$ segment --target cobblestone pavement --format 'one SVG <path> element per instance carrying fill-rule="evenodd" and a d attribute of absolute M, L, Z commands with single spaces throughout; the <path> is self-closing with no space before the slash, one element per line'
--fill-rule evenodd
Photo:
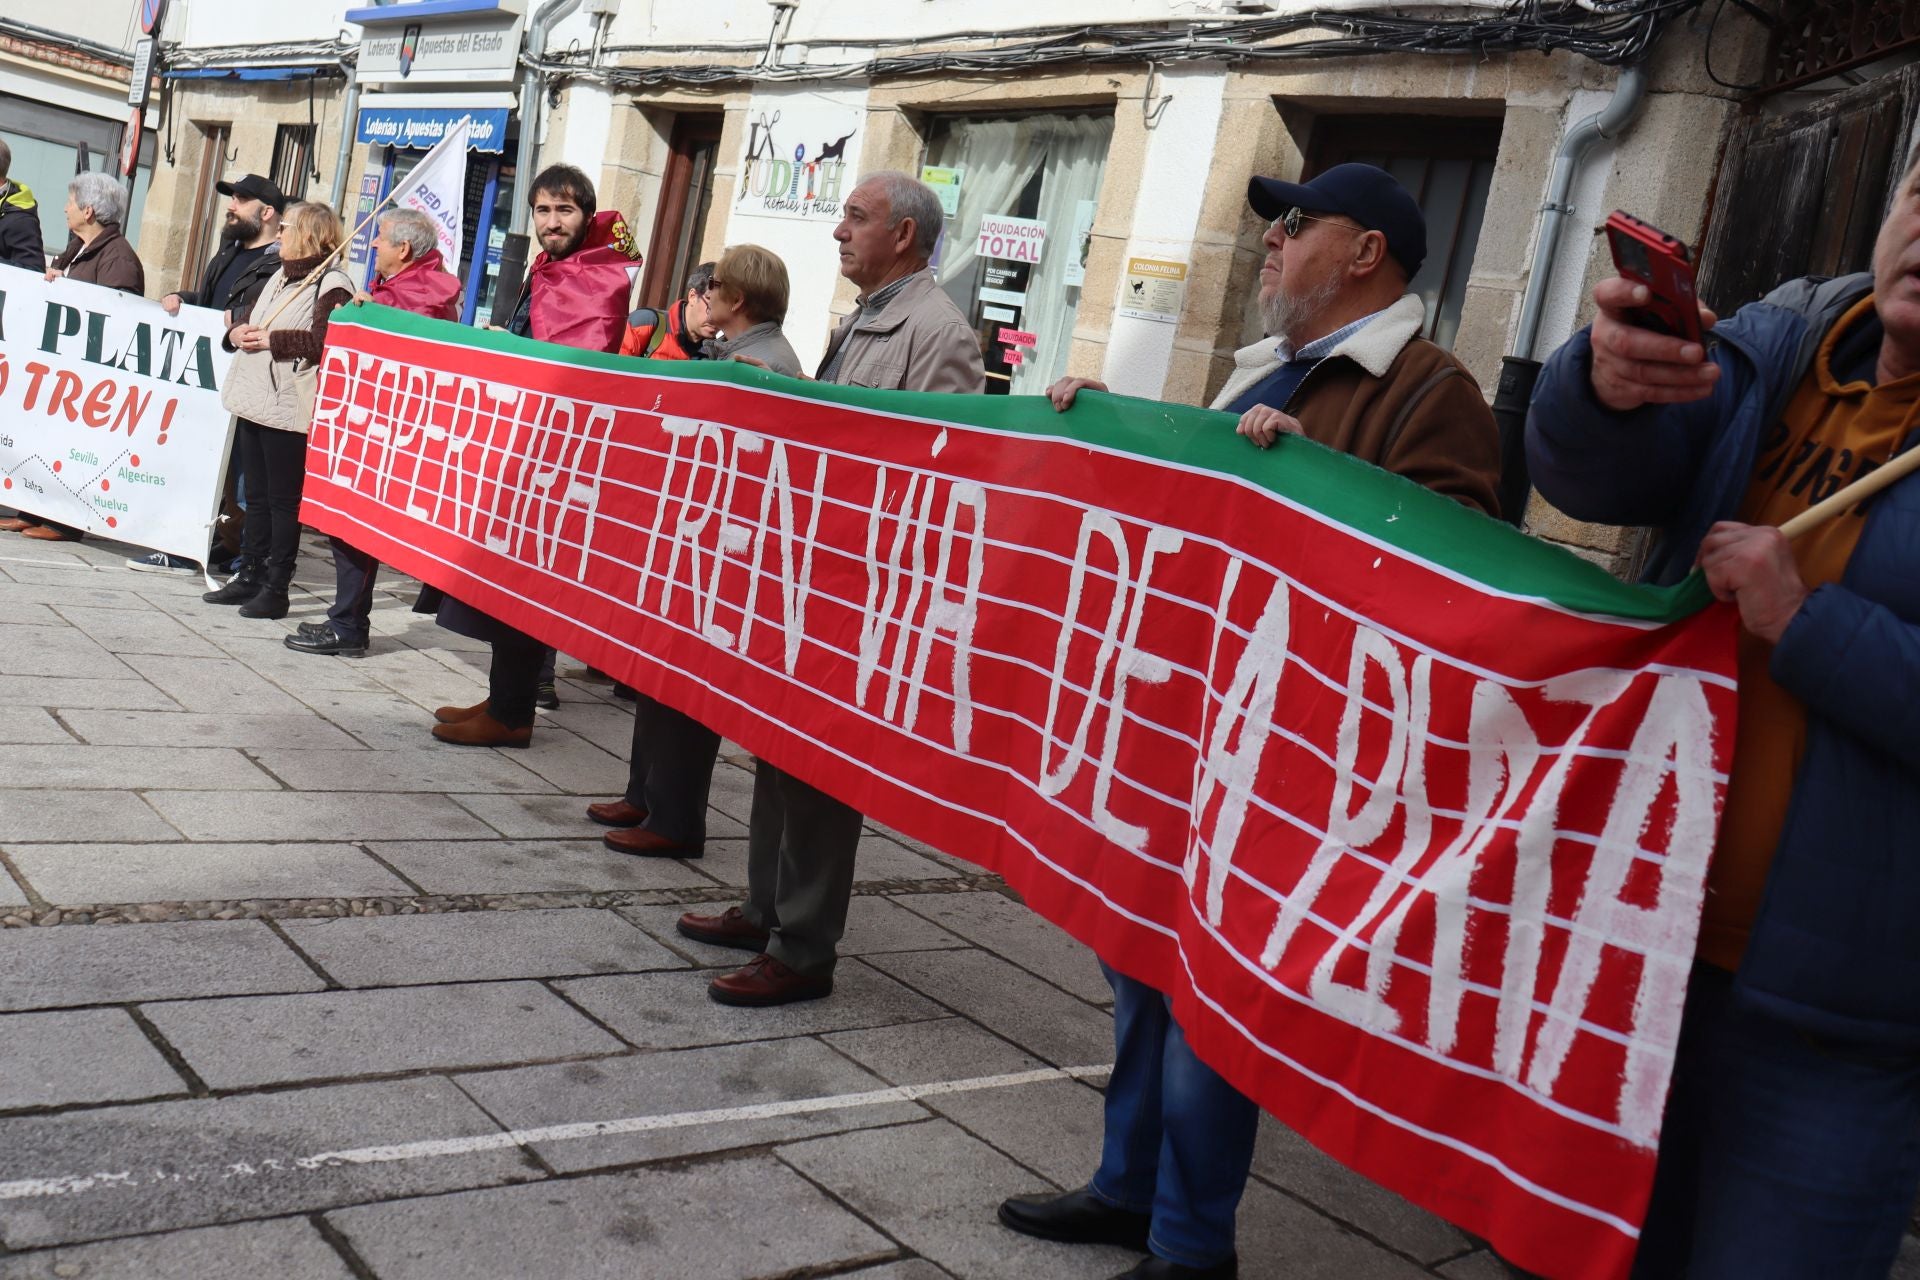
<path fill-rule="evenodd" d="M 838 989 L 830 1000 L 771 1011 L 725 1010 L 704 998 L 705 972 L 738 956 L 679 939 L 671 924 L 685 905 L 738 898 L 751 763 L 731 750 L 713 789 L 713 840 L 701 861 L 641 861 L 604 851 L 581 808 L 623 789 L 631 712 L 564 660 L 560 711 L 543 715 L 531 751 L 469 751 L 430 741 L 429 709 L 482 698 L 484 652 L 406 609 L 416 584 L 389 579 L 377 604 L 373 653 L 359 661 L 292 654 L 281 635 L 324 611 L 324 597 L 301 591 L 284 623 L 249 621 L 198 601 L 199 581 L 131 573 L 110 544 L 41 546 L 9 538 L 0 547 L 0 1109 L 0 1279 L 170 1280 L 860 1276 L 864 1280 L 1114 1276 L 1132 1256 L 1029 1242 L 994 1222 L 999 1198 L 1083 1183 L 1098 1154 L 1101 1073 L 1111 1054 L 1106 988 L 1091 957 L 971 865 L 877 829 L 867 835 Z M 1353 1176 L 1269 1124 L 1240 1219 L 1244 1276 L 1503 1278 L 1505 1268 L 1460 1232 Z M 331 566 L 311 539 L 297 581 L 326 592 Z"/>

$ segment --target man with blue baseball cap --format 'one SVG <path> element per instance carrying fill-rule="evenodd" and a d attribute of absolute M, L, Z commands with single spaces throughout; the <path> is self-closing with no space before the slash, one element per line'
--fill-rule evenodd
<path fill-rule="evenodd" d="M 1236 366 L 1211 407 L 1237 414 L 1237 432 L 1263 449 L 1283 433 L 1298 434 L 1406 477 L 1472 508 L 1496 515 L 1499 443 L 1492 414 L 1471 374 L 1443 349 L 1422 337 L 1426 306 L 1408 287 L 1426 257 L 1425 223 L 1416 202 L 1388 173 L 1372 165 L 1343 163 L 1302 184 L 1254 176 L 1248 187 L 1249 205 L 1267 223 L 1259 300 L 1268 337 L 1236 353 Z M 1250 1173 L 1259 1109 L 1192 1053 L 1160 990 L 1106 967 L 1114 993 L 1115 1061 L 1105 1098 L 1105 1132 L 1101 1162 L 1087 1186 L 1058 1196 L 1009 1199 L 999 1207 L 1000 1220 L 1015 1231 L 1060 1242 L 1118 1245 L 1150 1254 L 1118 1280 L 1230 1280 L 1238 1274 L 1234 1217 Z M 1062 379 L 1048 392 L 1057 410 L 1067 410 L 1080 389 L 1107 389 L 1091 379 Z"/>

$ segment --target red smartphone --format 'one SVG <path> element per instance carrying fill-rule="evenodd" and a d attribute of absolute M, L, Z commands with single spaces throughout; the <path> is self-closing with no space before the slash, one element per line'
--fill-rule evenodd
<path fill-rule="evenodd" d="M 1646 286 L 1651 296 L 1647 304 L 1631 313 L 1631 322 L 1641 327 L 1705 345 L 1709 342 L 1701 324 L 1695 289 L 1694 269 L 1684 242 L 1620 210 L 1608 217 L 1605 228 L 1616 269 L 1620 276 Z"/>

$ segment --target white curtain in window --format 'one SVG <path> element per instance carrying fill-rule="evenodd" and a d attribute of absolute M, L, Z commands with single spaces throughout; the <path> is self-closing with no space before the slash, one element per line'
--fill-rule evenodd
<path fill-rule="evenodd" d="M 944 122 L 945 134 L 928 155 L 928 164 L 964 169 L 957 215 L 949 220 L 937 278 L 968 316 L 974 315 L 981 263 L 975 250 L 983 217 L 1018 215 L 1020 198 L 1036 175 L 1040 175 L 1039 206 L 1032 216 L 1048 226 L 1042 261 L 1030 272 L 1021 325 L 1038 338 L 1026 361 L 1014 370 L 1010 389 L 1017 394 L 1038 394 L 1064 371 L 1081 291 L 1064 285 L 1066 268 L 1077 260 L 1079 246 L 1071 241 L 1080 202 L 1096 200 L 1112 128 L 1111 115 L 1078 114 L 990 118 L 954 118 Z"/>

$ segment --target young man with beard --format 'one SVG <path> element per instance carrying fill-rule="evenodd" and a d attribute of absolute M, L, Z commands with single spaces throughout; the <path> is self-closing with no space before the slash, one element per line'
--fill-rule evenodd
<path fill-rule="evenodd" d="M 1239 351 L 1234 372 L 1211 407 L 1239 414 L 1238 433 L 1264 449 L 1283 433 L 1298 434 L 1401 475 L 1472 508 L 1495 514 L 1499 451 L 1495 421 L 1472 376 L 1444 350 L 1419 336 L 1426 319 L 1422 300 L 1406 288 L 1426 257 L 1426 228 L 1417 203 L 1388 173 L 1373 166 L 1343 163 L 1302 185 L 1254 177 L 1247 195 L 1254 212 L 1268 221 L 1259 301 L 1269 338 Z M 1235 1215 L 1250 1169 L 1259 1115 L 1257 1107 L 1193 1054 L 1162 993 L 1103 964 L 1114 993 L 1115 1062 L 1105 1100 L 1105 1136 L 1100 1167 L 1086 1187 L 1059 1196 L 1009 1199 L 999 1207 L 1000 1221 L 1023 1234 L 1064 1242 L 1120 1245 L 1150 1254 L 1124 1280 L 1225 1280 L 1236 1275 Z M 1107 388 L 1089 379 L 1063 379 L 1049 391 L 1056 409 L 1067 410 L 1079 390 Z"/>
<path fill-rule="evenodd" d="M 417 209 L 396 209 L 381 215 L 372 245 L 376 279 L 369 290 L 358 295 L 356 302 L 373 302 L 441 320 L 458 321 L 462 305 L 461 281 L 448 271 L 439 248 L 438 231 L 433 219 Z M 300 653 L 357 657 L 368 650 L 373 593 L 379 568 L 378 560 L 336 536 L 330 538 L 336 573 L 336 594 L 323 623 L 301 623 L 295 634 L 284 637 L 284 646 Z"/>
<path fill-rule="evenodd" d="M 236 180 L 217 182 L 216 191 L 229 197 L 219 248 L 200 275 L 197 287 L 166 294 L 160 302 L 167 315 L 177 315 L 182 305 L 206 306 L 228 313 L 248 307 L 279 266 L 278 243 L 280 216 L 287 201 L 273 181 L 256 174 L 247 174 Z M 239 529 L 243 513 L 235 500 L 237 485 L 236 469 L 230 462 L 223 485 L 221 544 L 228 556 L 237 554 Z M 193 562 L 160 552 L 126 560 L 127 567 L 135 571 L 189 576 L 197 570 Z"/>
<path fill-rule="evenodd" d="M 616 353 L 624 333 L 632 286 L 641 261 L 619 212 L 597 211 L 594 187 L 581 169 L 554 164 L 535 177 L 529 192 L 533 229 L 542 250 L 532 263 L 508 327 L 516 335 L 591 350 Z M 441 626 L 492 645 L 488 699 L 471 707 L 442 707 L 435 711 L 434 738 L 454 745 L 528 747 L 549 648 L 516 628 L 429 587 L 414 608 L 435 610 Z"/>

